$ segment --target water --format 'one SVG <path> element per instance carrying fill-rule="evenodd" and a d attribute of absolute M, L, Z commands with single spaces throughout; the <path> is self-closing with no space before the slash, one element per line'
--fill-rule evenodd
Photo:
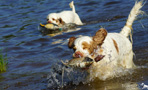
<path fill-rule="evenodd" d="M 50 76 L 52 71 L 53 65 L 55 65 L 60 66 L 60 62 L 58 65 L 56 64 L 62 60 L 71 59 L 73 51 L 67 48 L 67 44 L 68 40 L 67 39 L 72 36 L 76 36 L 85 35 L 90 36 L 94 35 L 97 30 L 101 27 L 105 27 L 109 32 L 119 32 L 124 25 L 126 21 L 128 15 L 130 11 L 134 4 L 134 0 L 87 0 L 75 1 L 76 12 L 78 13 L 81 19 L 86 25 L 78 27 L 77 29 L 71 30 L 64 32 L 59 33 L 55 35 L 44 35 L 38 31 L 38 27 L 39 23 L 45 23 L 47 14 L 54 12 L 58 12 L 64 10 L 70 10 L 69 5 L 68 5 L 70 1 L 62 0 L 63 1 L 55 0 L 20 0 L 16 1 L 12 0 L 1 0 L 0 3 L 0 48 L 3 48 L 3 53 L 7 53 L 8 59 L 8 67 L 7 72 L 0 74 L 0 89 L 15 90 L 23 90 L 30 89 L 34 90 L 49 89 L 54 89 L 52 88 L 47 88 L 48 82 L 47 76 Z M 131 74 L 105 81 L 96 80 L 86 84 L 81 83 L 77 82 L 73 84 L 69 84 L 65 86 L 63 90 L 82 90 L 86 88 L 89 90 L 109 90 L 107 89 L 116 90 L 125 90 L 129 88 L 132 90 L 142 89 L 141 83 L 148 85 L 148 51 L 148 16 L 145 15 L 141 16 L 134 22 L 133 27 L 134 30 L 133 39 L 134 42 L 133 47 L 136 57 L 134 61 L 136 65 L 140 66 L 138 69 L 134 70 L 132 74 Z M 146 3 L 142 9 L 148 14 L 148 3 Z M 70 80 L 64 77 L 64 83 L 72 82 Z M 61 77 L 61 75 L 58 76 Z M 61 80 L 61 78 L 58 79 Z"/>

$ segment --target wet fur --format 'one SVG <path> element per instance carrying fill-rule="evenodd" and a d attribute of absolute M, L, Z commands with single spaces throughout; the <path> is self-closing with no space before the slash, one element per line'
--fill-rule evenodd
<path fill-rule="evenodd" d="M 70 38 L 69 41 L 68 45 L 69 47 L 74 49 L 75 53 L 74 51 L 73 57 L 88 57 L 98 62 L 95 62 L 90 66 L 88 70 L 87 70 L 90 74 L 88 79 L 91 80 L 97 78 L 98 78 L 101 80 L 105 80 L 109 78 L 112 78 L 117 75 L 122 75 L 122 72 L 118 72 L 118 69 L 122 68 L 127 69 L 134 68 L 136 67 L 134 63 L 133 62 L 133 56 L 132 43 L 129 39 L 128 37 L 131 36 L 132 25 L 137 16 L 143 11 L 139 10 L 142 8 L 143 4 L 143 0 L 136 2 L 129 15 L 125 26 L 123 28 L 120 33 L 107 33 L 107 31 L 103 28 L 97 31 L 95 35 L 91 37 L 87 36 L 83 36 L 78 38 L 74 37 Z M 100 59 L 102 60 L 99 60 Z"/>
<path fill-rule="evenodd" d="M 53 23 L 59 26 L 62 26 L 66 23 L 73 23 L 77 25 L 83 25 L 83 24 L 78 15 L 75 11 L 75 7 L 73 1 L 70 3 L 70 7 L 72 8 L 72 11 L 63 11 L 59 13 L 52 13 L 48 14 L 47 18 L 47 22 L 49 23 Z"/>

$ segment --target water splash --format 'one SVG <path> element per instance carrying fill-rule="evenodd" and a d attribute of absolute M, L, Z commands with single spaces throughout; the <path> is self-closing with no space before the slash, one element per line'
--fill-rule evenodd
<path fill-rule="evenodd" d="M 87 77 L 87 72 L 82 70 L 75 69 L 73 68 L 67 67 L 59 63 L 57 63 L 51 67 L 51 70 L 47 78 L 48 82 L 48 83 L 47 87 L 50 88 L 63 88 L 64 86 L 71 85 L 78 85 L 80 83 L 86 83 L 85 81 L 86 75 Z"/>
<path fill-rule="evenodd" d="M 143 90 L 144 89 L 148 89 L 148 85 L 147 85 L 143 83 L 141 85 Z"/>
<path fill-rule="evenodd" d="M 108 74 L 104 71 L 104 75 L 102 76 L 101 72 L 102 74 L 103 72 L 102 72 L 98 70 L 98 72 L 97 73 L 91 72 L 91 74 L 88 74 L 85 70 L 81 70 L 68 67 L 65 67 L 67 66 L 60 64 L 62 63 L 57 63 L 55 64 L 51 67 L 51 70 L 47 78 L 48 80 L 48 88 L 61 88 L 73 85 L 79 85 L 80 83 L 87 84 L 94 81 L 96 79 L 98 79 L 102 81 L 101 77 L 104 78 L 103 81 L 105 80 L 109 80 L 115 78 L 121 77 L 123 76 L 132 75 L 135 69 L 126 69 L 122 67 L 119 67 L 114 70 L 113 71 L 111 75 L 112 76 L 106 77 L 106 74 Z M 92 74 L 94 74 L 96 75 L 91 77 Z"/>

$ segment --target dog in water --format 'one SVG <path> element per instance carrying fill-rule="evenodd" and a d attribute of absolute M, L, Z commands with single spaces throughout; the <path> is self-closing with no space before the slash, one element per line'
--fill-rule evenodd
<path fill-rule="evenodd" d="M 106 80 L 106 79 L 114 77 L 118 73 L 114 71 L 118 71 L 119 68 L 126 68 L 128 69 L 136 67 L 134 63 L 133 62 L 133 55 L 134 55 L 132 47 L 132 36 L 131 33 L 132 29 L 132 25 L 137 16 L 141 13 L 143 12 L 139 9 L 141 9 L 143 5 L 143 0 L 136 2 L 129 15 L 125 26 L 122 29 L 120 33 L 108 33 L 106 29 L 102 28 L 96 32 L 96 34 L 92 37 L 86 36 L 78 37 L 80 38 L 72 37 L 70 38 L 68 44 L 69 48 L 73 49 L 74 51 L 73 57 L 79 58 L 84 57 L 88 57 L 93 59 L 94 61 L 95 62 L 91 65 L 89 67 L 87 70 L 89 74 L 89 79 L 91 80 L 95 78 L 99 78 L 101 80 Z M 130 36 L 131 38 L 129 38 Z"/>
<path fill-rule="evenodd" d="M 77 25 L 83 25 L 83 24 L 75 10 L 74 2 L 73 1 L 69 4 L 70 6 L 71 9 L 72 7 L 72 11 L 63 11 L 59 13 L 50 13 L 47 17 L 47 22 L 49 23 L 53 23 L 59 26 L 61 26 L 65 24 L 66 23 L 73 23 Z"/>

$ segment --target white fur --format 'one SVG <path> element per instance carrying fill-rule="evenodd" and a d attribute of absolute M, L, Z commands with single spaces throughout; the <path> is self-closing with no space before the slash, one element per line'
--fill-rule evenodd
<path fill-rule="evenodd" d="M 71 9 L 72 7 L 72 11 L 75 13 L 76 12 L 75 9 L 74 2 L 72 1 L 69 5 Z"/>
<path fill-rule="evenodd" d="M 142 8 L 143 4 L 143 0 L 142 0 L 138 2 L 136 2 L 129 15 L 125 26 L 123 27 L 120 33 L 126 36 L 127 38 L 131 33 L 132 25 L 134 21 L 139 14 L 143 13 L 143 11 L 139 10 Z"/>
<path fill-rule="evenodd" d="M 98 78 L 102 80 L 106 80 L 107 78 L 111 78 L 118 74 L 117 73 L 117 72 L 119 68 L 131 68 L 135 67 L 134 63 L 133 62 L 133 55 L 132 44 L 129 39 L 128 36 L 131 34 L 132 24 L 135 19 L 138 15 L 143 5 L 143 0 L 140 1 L 135 3 L 135 4 L 132 10 L 131 11 L 125 26 L 123 28 L 121 32 L 119 33 L 108 33 L 105 39 L 103 44 L 96 50 L 96 52 L 95 56 L 89 55 L 87 50 L 83 50 L 82 44 L 84 41 L 89 43 L 90 42 L 92 41 L 92 37 L 88 37 L 88 36 L 77 38 L 74 43 L 75 46 L 77 50 L 76 49 L 76 53 L 78 51 L 84 54 L 83 56 L 88 56 L 92 58 L 94 58 L 98 55 L 105 55 L 105 56 L 101 61 L 95 62 L 89 67 L 88 71 L 90 74 L 89 79 L 91 80 L 95 78 Z M 113 41 L 114 40 L 116 42 L 118 47 L 118 52 Z M 99 52 L 100 50 L 101 48 L 103 51 L 104 52 Z"/>
<path fill-rule="evenodd" d="M 50 13 L 47 17 L 48 21 L 50 21 L 50 22 L 58 25 L 58 22 L 57 24 L 56 20 L 61 18 L 65 23 L 74 23 L 78 25 L 83 25 L 83 24 L 80 19 L 78 15 L 75 11 L 75 6 L 74 8 L 73 0 L 70 4 L 70 6 L 72 9 L 72 11 L 63 11 L 59 13 Z M 53 21 L 53 19 L 54 19 L 54 20 Z"/>
<path fill-rule="evenodd" d="M 83 36 L 81 37 L 76 39 L 74 43 L 75 47 L 76 47 L 76 51 L 74 52 L 81 51 L 82 54 L 83 52 L 84 57 L 89 56 L 89 52 L 86 50 L 82 48 L 82 44 L 84 41 L 88 43 L 89 45 L 92 40 L 92 38 L 88 36 Z"/>
<path fill-rule="evenodd" d="M 92 66 L 89 68 L 88 72 L 91 73 L 90 76 L 90 78 L 92 78 L 96 77 L 102 80 L 106 80 L 107 78 L 111 78 L 117 74 L 118 73 L 115 73 L 117 69 L 122 67 L 125 68 L 131 68 L 135 67 L 134 63 L 133 62 L 133 57 L 132 44 L 124 35 L 117 33 L 108 33 L 108 34 L 101 47 L 103 50 L 103 52 L 101 53 L 97 53 L 96 56 L 99 55 L 105 55 L 105 56 L 102 60 L 98 62 L 94 62 Z M 113 40 L 115 40 L 118 46 L 119 52 L 119 54 L 117 51 L 113 42 Z M 101 49 L 99 47 L 97 52 Z M 94 58 L 94 57 L 89 56 L 89 57 Z"/>

